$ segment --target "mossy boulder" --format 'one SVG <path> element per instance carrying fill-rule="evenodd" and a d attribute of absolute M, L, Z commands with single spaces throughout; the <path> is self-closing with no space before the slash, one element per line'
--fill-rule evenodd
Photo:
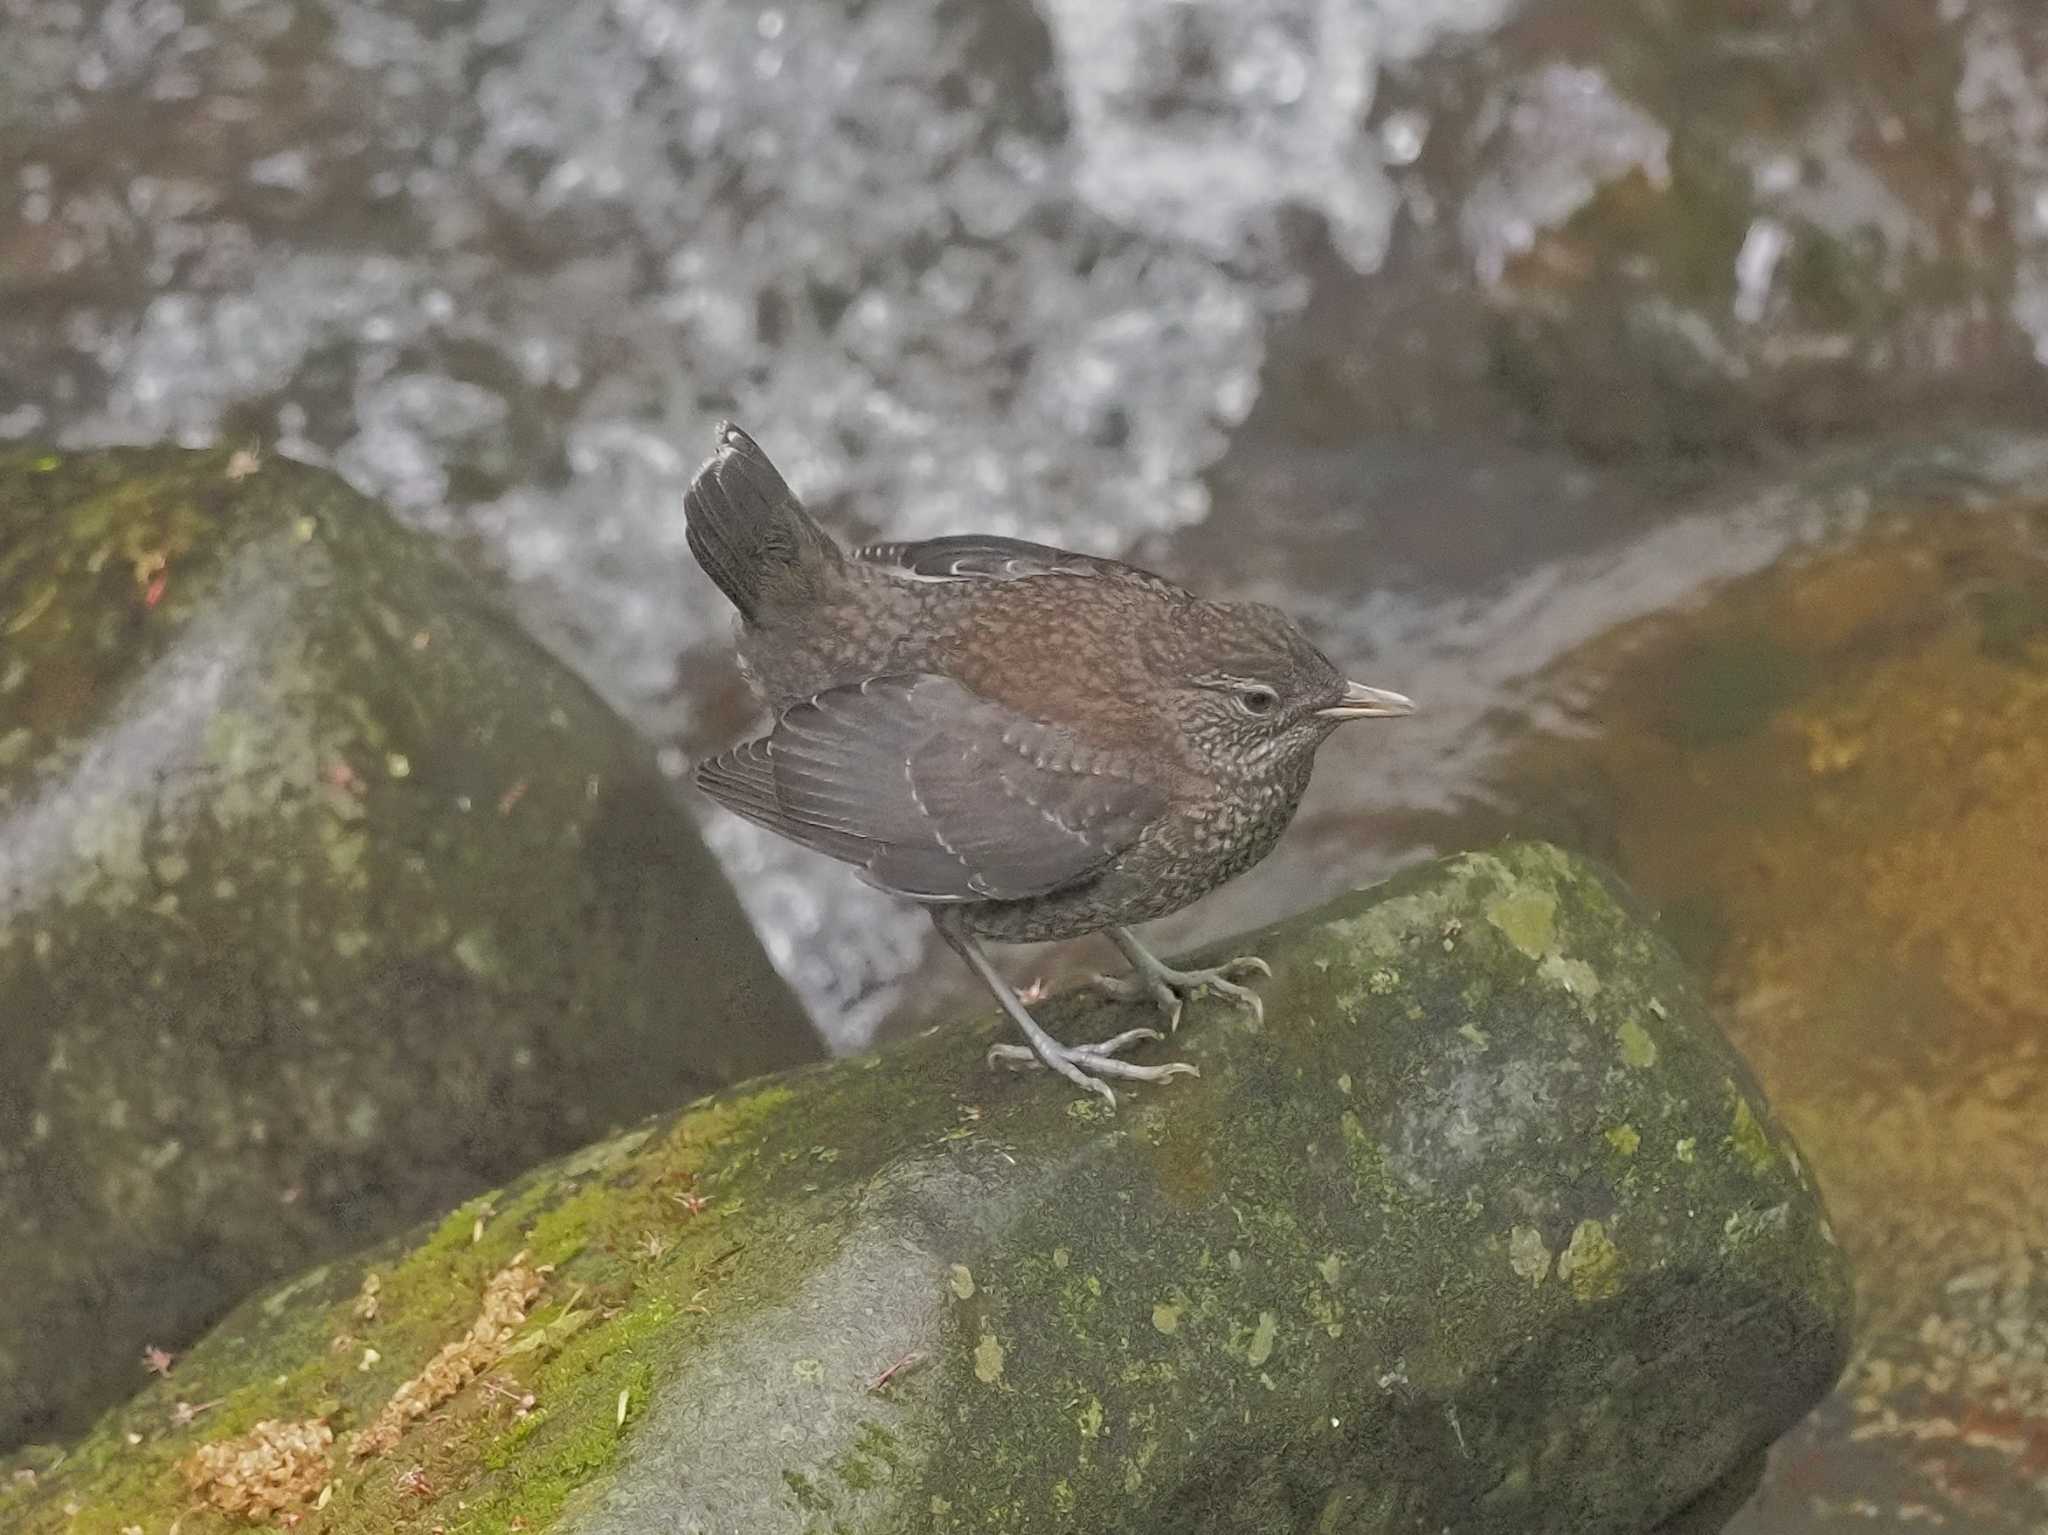
<path fill-rule="evenodd" d="M 242 454 L 153 451 L 80 455 L 0 454 L 0 1231 L 0 1445 L 80 1427 L 141 1380 L 144 1345 L 175 1348 L 262 1284 L 406 1226 L 557 1151 L 715 1086 L 818 1054 L 811 1030 L 752 937 L 734 897 L 639 742 L 590 690 L 489 609 L 431 547 L 325 473 Z"/>
<path fill-rule="evenodd" d="M 937 1029 L 882 1052 L 736 1088 L 552 1165 L 459 1209 L 421 1239 L 315 1272 L 245 1307 L 58 1462 L 22 1460 L 0 1483 L 0 1521 L 26 1535 L 224 1527 L 207 1467 L 304 1444 L 285 1483 L 307 1530 L 666 1532 L 1299 1531 L 1637 1532 L 1674 1518 L 1700 1530 L 1753 1480 L 1762 1449 L 1827 1390 L 1843 1362 L 1851 1283 L 1809 1175 L 1674 957 L 1607 878 L 1547 845 L 1522 844 L 1433 864 L 1241 943 L 1273 961 L 1263 1024 L 1227 1006 L 1197 1003 L 1172 1047 L 1203 1075 L 1125 1092 L 1114 1114 L 1041 1073 L 991 1072 L 981 1058 L 997 1022 Z M 1044 1006 L 1054 1032 L 1078 1040 L 1130 1025 L 1131 1011 L 1070 994 Z M 394 1403 L 420 1406 L 393 1437 Z"/>
<path fill-rule="evenodd" d="M 1862 505 L 1838 535 L 1684 606 L 1594 636 L 1530 688 L 1534 716 L 1567 699 L 1556 734 L 1524 737 L 1481 799 L 1521 825 L 1545 825 L 1607 850 L 1706 978 L 1727 1028 L 1828 1186 L 1836 1229 L 1860 1279 L 1857 1347 L 1836 1394 L 1783 1444 L 1759 1497 L 1731 1528 L 1755 1535 L 1793 1529 L 2048 1531 L 2048 920 L 2048 482 L 2040 440 L 1968 437 L 1843 459 L 1820 484 L 1848 487 Z M 1785 505 L 1811 519 L 1812 478 Z"/>

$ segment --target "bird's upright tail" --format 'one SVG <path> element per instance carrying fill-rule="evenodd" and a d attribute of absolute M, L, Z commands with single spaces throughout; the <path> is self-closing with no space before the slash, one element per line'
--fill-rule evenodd
<path fill-rule="evenodd" d="M 696 473 L 685 494 L 688 544 L 696 560 L 750 624 L 756 621 L 764 605 L 800 594 L 808 584 L 841 565 L 844 557 L 834 539 L 810 517 L 766 455 L 750 437 L 730 422 L 719 424 L 716 452 Z"/>

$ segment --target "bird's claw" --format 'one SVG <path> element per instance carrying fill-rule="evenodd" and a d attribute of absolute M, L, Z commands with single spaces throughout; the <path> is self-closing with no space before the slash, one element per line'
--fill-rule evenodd
<path fill-rule="evenodd" d="M 993 1044 L 987 1052 L 987 1063 L 991 1068 L 1004 1061 L 1030 1068 L 1050 1067 L 1075 1084 L 1099 1096 L 1114 1110 L 1117 1098 L 1104 1077 L 1150 1082 L 1163 1081 L 1177 1075 L 1200 1076 L 1198 1068 L 1187 1062 L 1170 1062 L 1152 1066 L 1140 1065 L 1118 1059 L 1119 1053 L 1138 1043 L 1161 1040 L 1164 1036 L 1154 1028 L 1135 1028 L 1098 1043 L 1059 1047 L 1055 1058 L 1047 1058 L 1027 1045 Z"/>
<path fill-rule="evenodd" d="M 1204 989 L 1250 1009 L 1256 1022 L 1263 1023 L 1263 1003 L 1257 993 L 1235 982 L 1234 977 L 1256 975 L 1271 977 L 1271 967 L 1258 956 L 1239 956 L 1216 966 L 1182 971 L 1159 963 L 1154 971 L 1141 970 L 1128 977 L 1095 975 L 1094 986 L 1113 999 L 1128 1002 L 1150 998 L 1167 1016 L 1169 1033 L 1178 1029 L 1186 998 Z"/>
<path fill-rule="evenodd" d="M 1184 998 L 1165 982 L 1140 976 L 1120 977 L 1098 974 L 1093 977 L 1093 985 L 1102 993 L 1118 1002 L 1132 1002 L 1149 999 L 1155 1002 L 1167 1016 L 1168 1033 L 1176 1032 L 1181 1020 Z"/>

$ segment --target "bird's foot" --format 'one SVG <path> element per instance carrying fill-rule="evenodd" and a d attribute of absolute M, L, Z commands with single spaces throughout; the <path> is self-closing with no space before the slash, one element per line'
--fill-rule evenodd
<path fill-rule="evenodd" d="M 1043 1049 L 1035 1042 L 1030 1045 L 997 1044 L 990 1047 L 986 1060 L 992 1068 L 999 1062 L 1011 1062 L 1027 1067 L 1047 1067 L 1102 1098 L 1113 1110 L 1117 1099 L 1104 1077 L 1151 1082 L 1162 1081 L 1178 1075 L 1200 1076 L 1198 1068 L 1187 1062 L 1171 1062 L 1148 1066 L 1120 1060 L 1119 1053 L 1141 1042 L 1162 1040 L 1163 1036 L 1156 1029 L 1136 1028 L 1094 1044 L 1064 1046 L 1048 1041 L 1050 1049 Z"/>
<path fill-rule="evenodd" d="M 1132 1029 L 1100 1043 L 1069 1047 L 1052 1038 L 1037 1022 L 1015 991 L 988 960 L 978 939 L 944 906 L 933 911 L 934 924 L 941 935 L 987 985 L 1004 1010 L 1028 1041 L 1028 1047 L 1001 1045 L 990 1047 L 989 1065 L 1005 1060 L 1042 1065 L 1103 1100 L 1112 1111 L 1116 1105 L 1115 1093 L 1103 1078 L 1112 1077 L 1141 1081 L 1161 1081 L 1180 1074 L 1200 1076 L 1198 1069 L 1184 1062 L 1142 1067 L 1116 1058 L 1123 1051 L 1140 1042 L 1163 1038 L 1155 1029 Z"/>
<path fill-rule="evenodd" d="M 1263 1022 L 1263 1004 L 1256 992 L 1235 982 L 1235 977 L 1255 975 L 1271 976 L 1270 965 L 1256 956 L 1239 956 L 1214 967 L 1181 971 L 1165 964 L 1139 948 L 1134 957 L 1134 972 L 1130 977 L 1095 976 L 1094 985 L 1113 999 L 1122 1001 L 1153 1000 L 1167 1015 L 1169 1033 L 1178 1028 L 1186 999 L 1204 989 L 1250 1009 L 1256 1021 Z"/>

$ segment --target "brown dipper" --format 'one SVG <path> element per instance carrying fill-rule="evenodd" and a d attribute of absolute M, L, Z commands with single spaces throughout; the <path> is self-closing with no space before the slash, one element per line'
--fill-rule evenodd
<path fill-rule="evenodd" d="M 1173 969 L 1142 948 L 1129 926 L 1177 911 L 1265 857 L 1287 827 L 1308 784 L 1315 751 L 1340 721 L 1412 713 L 1406 697 L 1348 681 L 1286 615 L 1266 604 L 1209 602 L 1131 565 L 1004 537 L 966 535 L 842 550 L 802 507 L 771 462 L 748 436 L 727 422 L 685 496 L 690 550 L 738 610 L 737 649 L 746 679 L 777 715 L 773 730 L 699 765 L 694 781 L 728 809 L 798 843 L 853 865 L 867 883 L 926 906 L 942 936 L 987 984 L 1030 1046 L 995 1046 L 990 1059 L 1036 1060 L 1115 1105 L 1106 1076 L 1155 1082 L 1195 1067 L 1127 1063 L 1118 1053 L 1161 1034 L 1141 1027 L 1094 1045 L 1063 1046 L 1043 1030 L 983 952 L 980 939 L 1027 943 L 1105 932 L 1135 967 L 1131 980 L 1096 979 L 1115 997 L 1151 997 L 1177 1026 L 1185 996 L 1206 987 L 1260 1012 L 1259 998 L 1232 977 L 1271 971 L 1254 956 L 1199 971 Z"/>

